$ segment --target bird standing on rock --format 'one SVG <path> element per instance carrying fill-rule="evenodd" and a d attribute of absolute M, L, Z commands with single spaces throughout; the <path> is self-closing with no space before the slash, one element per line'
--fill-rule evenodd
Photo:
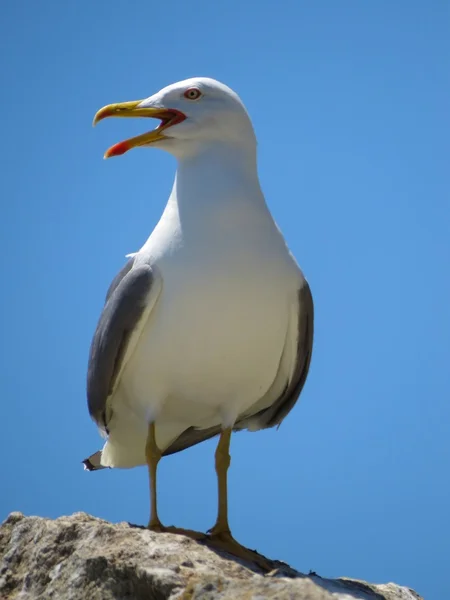
<path fill-rule="evenodd" d="M 238 556 L 240 546 L 230 534 L 227 504 L 227 473 L 230 462 L 229 448 L 231 432 L 245 429 L 255 431 L 279 425 L 295 404 L 307 378 L 313 346 L 313 302 L 309 286 L 268 210 L 258 179 L 256 140 L 250 117 L 238 95 L 222 83 L 201 76 L 172 84 L 145 100 L 108 105 L 96 113 L 94 124 L 107 117 L 152 117 L 162 121 L 156 129 L 112 146 L 105 154 L 106 158 L 122 154 L 138 145 L 162 148 L 176 157 L 177 167 L 173 188 L 161 218 L 145 244 L 129 260 L 111 283 L 91 346 L 87 380 L 88 405 L 91 416 L 108 438 L 102 450 L 83 462 L 89 471 L 104 467 L 128 468 L 147 463 L 150 477 L 151 513 L 148 528 L 164 532 L 157 510 L 157 468 L 160 458 L 220 435 L 214 460 L 218 479 L 218 517 L 209 534 Z"/>

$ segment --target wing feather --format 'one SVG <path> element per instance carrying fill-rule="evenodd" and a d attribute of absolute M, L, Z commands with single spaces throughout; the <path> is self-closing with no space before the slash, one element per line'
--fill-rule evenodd
<path fill-rule="evenodd" d="M 257 420 L 260 429 L 270 428 L 280 424 L 296 403 L 306 381 L 309 370 L 312 355 L 314 327 L 314 306 L 311 291 L 308 283 L 305 279 L 302 286 L 298 292 L 298 300 L 297 304 L 298 318 L 298 324 L 296 358 L 293 374 L 279 398 L 268 407 L 253 416 L 252 421 Z"/>
<path fill-rule="evenodd" d="M 87 396 L 89 412 L 100 427 L 107 429 L 107 401 L 113 392 L 129 355 L 148 314 L 153 306 L 158 294 L 157 278 L 152 268 L 147 264 L 134 265 L 129 261 L 113 281 L 108 291 L 105 304 L 98 323 L 91 345 L 89 358 L 87 380 Z"/>

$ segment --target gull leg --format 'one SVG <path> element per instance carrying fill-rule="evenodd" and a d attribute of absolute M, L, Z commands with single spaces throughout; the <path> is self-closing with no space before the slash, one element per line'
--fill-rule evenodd
<path fill-rule="evenodd" d="M 248 562 L 256 564 L 264 571 L 268 572 L 273 568 L 268 560 L 256 552 L 248 549 L 235 540 L 231 534 L 228 519 L 228 511 L 227 474 L 231 460 L 229 452 L 230 442 L 232 429 L 228 428 L 222 431 L 216 450 L 215 457 L 215 465 L 218 482 L 218 514 L 216 522 L 212 529 L 209 530 L 210 538 L 215 547 Z"/>
<path fill-rule="evenodd" d="M 150 487 L 150 501 L 151 505 L 150 518 L 148 528 L 154 531 L 163 531 L 164 527 L 158 517 L 157 504 L 157 467 L 162 454 L 156 443 L 155 426 L 154 422 L 149 425 L 145 451 L 146 453 L 146 459 L 149 471 Z"/>
<path fill-rule="evenodd" d="M 228 496 L 227 487 L 227 474 L 231 460 L 229 450 L 231 435 L 231 428 L 227 428 L 221 433 L 215 454 L 215 466 L 218 482 L 218 516 L 215 524 L 209 532 L 212 536 L 231 536 L 228 520 L 228 504 L 227 500 Z"/>

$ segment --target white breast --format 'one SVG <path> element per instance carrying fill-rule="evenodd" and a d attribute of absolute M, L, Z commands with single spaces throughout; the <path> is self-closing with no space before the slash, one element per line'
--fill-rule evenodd
<path fill-rule="evenodd" d="M 160 259 L 157 264 L 163 279 L 163 288 L 158 303 L 148 321 L 133 359 L 124 374 L 134 400 L 142 411 L 165 402 L 167 411 L 176 412 L 179 418 L 191 420 L 190 425 L 208 426 L 219 419 L 232 420 L 262 396 L 271 384 L 276 373 L 287 333 L 290 300 L 298 287 L 293 267 L 288 273 L 286 260 L 265 259 L 267 240 L 260 248 L 255 239 L 250 247 L 236 239 L 231 246 L 216 232 L 215 239 L 196 244 L 192 248 L 180 245 L 179 250 Z"/>

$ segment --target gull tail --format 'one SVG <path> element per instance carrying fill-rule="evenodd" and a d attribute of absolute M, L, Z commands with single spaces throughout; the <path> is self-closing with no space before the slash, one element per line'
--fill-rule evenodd
<path fill-rule="evenodd" d="M 82 461 L 82 462 L 84 466 L 84 470 L 92 471 L 104 469 L 109 467 L 102 466 L 101 463 L 101 451 L 97 451 L 86 459 Z"/>

